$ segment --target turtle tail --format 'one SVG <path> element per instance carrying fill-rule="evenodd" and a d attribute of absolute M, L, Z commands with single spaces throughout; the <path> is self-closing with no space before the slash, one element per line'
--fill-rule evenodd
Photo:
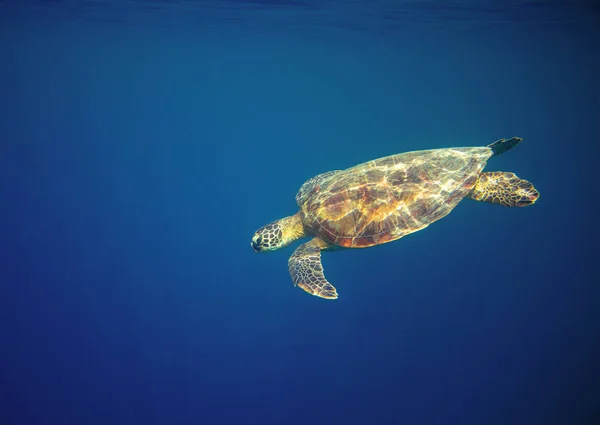
<path fill-rule="evenodd" d="M 496 156 L 501 154 L 511 149 L 519 144 L 522 140 L 522 138 L 517 137 L 513 137 L 509 139 L 500 139 L 487 146 L 493 150 L 492 156 Z"/>

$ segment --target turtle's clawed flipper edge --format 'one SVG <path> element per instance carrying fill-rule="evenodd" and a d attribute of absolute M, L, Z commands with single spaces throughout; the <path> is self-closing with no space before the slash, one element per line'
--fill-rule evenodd
<path fill-rule="evenodd" d="M 480 174 L 478 181 L 468 196 L 472 199 L 483 202 L 494 203 L 509 207 L 521 207 L 530 205 L 536 202 L 539 196 L 539 192 L 535 188 L 528 180 L 521 179 L 511 172 L 485 172 Z"/>
<path fill-rule="evenodd" d="M 337 299 L 338 295 L 336 289 L 328 282 L 324 276 L 321 261 L 321 250 L 328 245 L 318 238 L 313 238 L 312 240 L 299 246 L 288 260 L 288 268 L 295 286 L 298 286 L 310 294 L 327 299 Z"/>
<path fill-rule="evenodd" d="M 523 139 L 519 137 L 513 137 L 509 139 L 500 139 L 489 145 L 488 147 L 492 149 L 493 153 L 493 157 L 501 154 L 511 149 L 519 144 Z"/>

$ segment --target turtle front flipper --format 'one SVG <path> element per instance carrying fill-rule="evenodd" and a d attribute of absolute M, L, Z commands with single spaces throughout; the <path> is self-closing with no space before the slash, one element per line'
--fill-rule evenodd
<path fill-rule="evenodd" d="M 298 286 L 310 294 L 327 299 L 338 299 L 337 289 L 328 282 L 324 276 L 321 261 L 321 250 L 328 247 L 328 244 L 319 238 L 313 238 L 312 240 L 301 245 L 296 249 L 288 261 L 288 268 L 295 286 Z"/>
<path fill-rule="evenodd" d="M 535 188 L 532 183 L 526 180 L 518 178 L 514 173 L 508 172 L 485 172 L 480 174 L 478 181 L 474 187 L 468 195 L 472 199 L 483 202 L 494 203 L 509 207 L 521 207 L 530 205 L 536 202 L 539 196 L 539 192 Z"/>

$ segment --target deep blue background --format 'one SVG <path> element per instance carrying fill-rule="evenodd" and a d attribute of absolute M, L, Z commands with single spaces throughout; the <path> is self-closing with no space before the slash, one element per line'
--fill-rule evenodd
<path fill-rule="evenodd" d="M 597 202 L 600 119 L 600 56 L 597 8 L 580 2 L 410 2 L 170 2 L 0 1 L 0 424 L 600 424 L 599 356 L 600 344 Z M 295 191 L 309 176 L 402 151 L 440 147 L 481 145 L 515 134 L 525 139 L 518 148 L 489 162 L 488 170 L 513 171 L 535 183 L 542 195 L 536 206 L 518 210 L 466 201 L 439 223 L 397 242 L 365 250 L 331 252 L 322 256 L 328 277 L 341 294 L 338 301 L 320 300 L 292 286 L 286 263 L 293 247 L 264 256 L 253 253 L 248 243 L 254 230 L 271 220 L 295 213 Z"/>

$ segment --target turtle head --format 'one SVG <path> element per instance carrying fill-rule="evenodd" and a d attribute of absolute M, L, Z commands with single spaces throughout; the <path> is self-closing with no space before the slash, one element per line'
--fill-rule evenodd
<path fill-rule="evenodd" d="M 252 238 L 251 245 L 255 252 L 266 252 L 278 249 L 284 246 L 283 241 L 283 232 L 279 223 L 279 221 L 275 221 L 262 227 L 255 232 Z"/>
<path fill-rule="evenodd" d="M 256 252 L 267 252 L 279 249 L 287 246 L 304 235 L 304 228 L 299 214 L 274 221 L 262 227 L 255 232 L 251 241 L 251 247 Z"/>

